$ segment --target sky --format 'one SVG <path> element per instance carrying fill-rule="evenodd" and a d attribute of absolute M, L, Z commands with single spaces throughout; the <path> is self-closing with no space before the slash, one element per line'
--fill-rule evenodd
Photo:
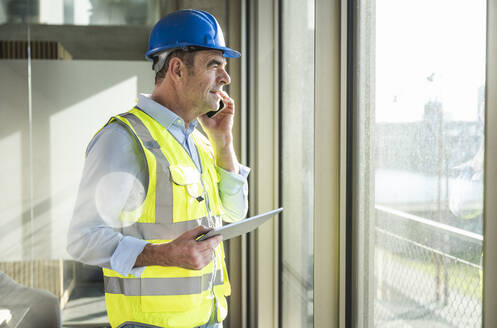
<path fill-rule="evenodd" d="M 486 0 L 376 0 L 376 122 L 410 122 L 422 120 L 425 102 L 432 100 L 441 101 L 447 119 L 473 121 L 478 119 L 478 91 L 485 81 L 486 15 Z"/>

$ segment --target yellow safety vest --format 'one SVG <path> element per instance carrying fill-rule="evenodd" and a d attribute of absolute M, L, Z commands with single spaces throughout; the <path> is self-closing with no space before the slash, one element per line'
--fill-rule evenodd
<path fill-rule="evenodd" d="M 207 138 L 196 130 L 191 134 L 198 151 L 202 169 L 201 174 L 185 150 L 169 132 L 155 120 L 139 109 L 134 108 L 130 111 L 112 118 L 107 124 L 114 121 L 121 124 L 129 130 L 142 148 L 148 171 L 148 182 L 145 199 L 140 207 L 131 212 L 121 212 L 121 221 L 135 222 L 128 226 L 124 225 L 120 230 L 124 235 L 137 237 L 153 243 L 162 243 L 171 241 L 184 232 L 201 224 L 211 227 L 218 227 L 222 225 L 221 217 L 222 209 L 218 189 L 219 178 L 215 166 L 214 154 Z M 215 259 L 201 270 L 191 270 L 179 267 L 147 266 L 139 279 L 131 275 L 124 276 L 110 269 L 103 268 L 106 304 L 109 321 L 112 327 L 118 327 L 130 323 L 140 323 L 156 327 L 193 327 L 203 325 L 210 319 L 213 303 L 217 306 L 216 318 L 220 322 L 227 316 L 227 303 L 225 298 L 231 291 L 224 259 L 224 252 L 222 242 L 215 250 Z"/>

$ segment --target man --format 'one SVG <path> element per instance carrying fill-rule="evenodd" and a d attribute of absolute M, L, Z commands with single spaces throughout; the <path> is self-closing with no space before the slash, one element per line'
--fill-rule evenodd
<path fill-rule="evenodd" d="M 231 294 L 220 236 L 196 242 L 198 236 L 221 224 L 221 218 L 231 221 L 243 218 L 247 210 L 247 191 L 246 180 L 249 170 L 238 163 L 233 150 L 231 130 L 235 106 L 233 100 L 221 89 L 231 81 L 226 71 L 226 57 L 240 57 L 239 53 L 226 47 L 221 29 L 213 16 L 201 10 L 184 10 L 167 15 L 156 24 L 152 31 L 146 56 L 154 61 L 153 67 L 156 72 L 156 86 L 151 96 L 140 95 L 137 106 L 128 112 L 112 118 L 97 134 L 90 143 L 75 211 L 68 235 L 68 252 L 76 259 L 82 262 L 103 267 L 107 310 L 111 327 L 221 327 L 227 312 L 226 296 Z M 206 113 L 217 110 L 222 100 L 224 108 L 211 119 Z M 195 129 L 198 118 L 209 139 Z"/>

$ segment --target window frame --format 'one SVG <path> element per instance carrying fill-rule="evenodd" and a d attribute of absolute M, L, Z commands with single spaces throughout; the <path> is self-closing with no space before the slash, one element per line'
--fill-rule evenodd
<path fill-rule="evenodd" d="M 497 260 L 497 237 L 494 232 L 497 232 L 497 222 L 492 214 L 497 212 L 497 96 L 497 0 L 487 0 L 487 55 L 485 109 L 485 148 L 484 179 L 484 211 L 483 220 L 484 232 L 483 257 L 483 275 L 484 279 L 483 290 L 483 327 L 493 327 L 497 326 L 497 297 Z"/>
<path fill-rule="evenodd" d="M 314 93 L 315 107 L 314 129 L 316 134 L 314 168 L 319 174 L 314 177 L 315 210 L 314 221 L 314 327 L 338 326 L 343 317 L 339 312 L 344 310 L 344 284 L 340 279 L 345 260 L 343 231 L 345 195 L 343 186 L 345 181 L 341 172 L 345 170 L 344 155 L 345 121 L 342 116 L 345 100 L 343 58 L 345 54 L 344 20 L 346 0 L 315 0 L 315 89 Z M 249 210 L 251 214 L 277 207 L 279 200 L 279 114 L 278 83 L 279 75 L 279 42 L 279 0 L 246 2 L 242 0 L 242 16 L 247 17 L 247 28 L 244 33 L 247 37 L 247 61 L 242 68 L 242 80 L 247 82 L 242 88 L 242 98 L 246 99 L 242 128 L 242 156 L 253 170 L 249 182 L 250 194 Z M 241 288 L 246 291 L 242 297 L 243 327 L 279 327 L 279 241 L 279 230 L 278 221 L 274 219 L 273 224 L 269 224 L 241 239 L 241 246 L 234 255 L 242 256 L 242 273 L 246 278 Z M 337 232 L 330 235 L 329 231 Z"/>
<path fill-rule="evenodd" d="M 278 0 L 257 0 L 247 2 L 245 7 L 248 21 L 247 34 L 247 62 L 245 78 L 247 79 L 246 89 L 247 111 L 246 120 L 247 128 L 245 138 L 247 145 L 245 150 L 248 163 L 252 170 L 249 180 L 249 213 L 252 215 L 276 208 L 279 202 L 279 188 L 278 173 L 279 163 L 278 152 L 279 146 L 278 87 L 279 25 L 278 21 L 279 5 Z M 247 274 L 247 288 L 244 324 L 250 327 L 278 327 L 279 293 L 278 259 L 279 249 L 279 231 L 278 220 L 271 220 L 271 224 L 266 224 L 243 238 L 245 244 L 241 249 L 247 255 L 244 270 Z"/>
<path fill-rule="evenodd" d="M 484 230 L 483 255 L 483 296 L 482 327 L 492 327 L 497 326 L 497 297 L 497 260 L 497 237 L 495 233 L 497 229 L 497 222 L 491 213 L 497 212 L 497 55 L 497 0 L 487 0 L 487 38 L 485 108 L 485 143 L 484 184 L 484 201 L 483 224 Z M 347 195 L 346 200 L 342 202 L 340 223 L 342 240 L 340 271 L 340 322 L 339 327 L 351 327 L 354 322 L 354 301 L 350 299 L 356 285 L 350 274 L 352 239 L 352 224 L 354 219 L 351 212 L 352 195 L 346 192 L 351 190 L 350 171 L 354 169 L 351 164 L 351 148 L 355 146 L 354 136 L 347 132 L 352 130 L 353 110 L 352 102 L 354 95 L 352 89 L 356 82 L 352 77 L 353 69 L 354 43 L 357 37 L 355 24 L 356 12 L 358 7 L 357 0 L 342 0 L 342 37 L 347 39 L 342 44 L 342 69 L 347 68 L 346 80 L 342 79 L 343 94 L 347 95 L 347 101 L 342 106 L 342 127 L 347 131 L 342 131 L 342 148 L 347 149 L 341 152 L 343 167 L 342 174 L 349 177 L 346 183 L 341 182 L 341 195 Z"/>
<path fill-rule="evenodd" d="M 344 328 L 345 274 L 345 174 L 346 164 L 344 154 L 346 150 L 345 146 L 346 134 L 344 115 L 346 100 L 345 70 L 346 60 L 344 26 L 346 22 L 344 15 L 348 4 L 343 0 L 315 0 L 315 7 L 315 108 L 314 129 L 315 133 L 314 148 L 314 253 L 314 327 L 339 326 Z"/>

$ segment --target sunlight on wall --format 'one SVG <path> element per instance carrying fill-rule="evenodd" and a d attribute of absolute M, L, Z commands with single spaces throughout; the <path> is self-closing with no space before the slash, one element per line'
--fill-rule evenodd
<path fill-rule="evenodd" d="M 135 105 L 138 92 L 151 92 L 153 85 L 152 78 L 143 78 L 139 81 L 147 81 L 139 85 L 137 76 L 132 76 L 116 83 L 114 81 L 113 72 L 138 72 L 142 73 L 150 71 L 149 64 L 140 62 L 136 63 L 124 62 L 115 63 L 78 61 L 71 63 L 70 67 L 66 67 L 64 77 L 57 77 L 61 85 L 73 85 L 81 94 L 94 93 L 65 108 L 58 111 L 49 117 L 49 138 L 50 168 L 52 234 L 58 238 L 52 238 L 52 258 L 70 258 L 65 252 L 66 234 L 71 217 L 84 164 L 84 156 L 87 145 L 93 136 L 108 120 L 111 116 L 127 111 Z M 96 70 L 100 71 L 98 75 L 100 82 L 108 80 L 109 87 L 96 93 L 91 82 L 92 76 L 87 72 Z M 62 103 L 66 94 L 58 92 L 56 88 L 51 90 L 57 97 Z M 44 95 L 45 106 L 50 106 L 51 95 Z"/>
<path fill-rule="evenodd" d="M 50 117 L 50 166 L 52 191 L 51 198 L 53 222 L 57 222 L 53 231 L 60 236 L 52 245 L 54 252 L 58 253 L 58 257 L 66 257 L 65 253 L 60 255 L 60 249 L 65 249 L 66 241 L 66 233 L 73 209 L 84 163 L 84 155 L 87 145 L 94 133 L 100 129 L 111 116 L 125 111 L 133 106 L 137 91 L 137 77 L 132 77 L 61 111 Z"/>
<path fill-rule="evenodd" d="M 27 96 L 26 62 L 20 61 L 7 61 L 0 68 L 0 82 L 3 86 L 0 93 L 5 100 L 1 108 L 2 113 L 0 147 L 3 157 L 0 166 L 2 184 L 0 210 L 1 217 L 0 226 L 3 236 L 0 240 L 2 251 L 0 261 L 12 261 L 27 260 L 26 255 L 38 259 L 70 259 L 65 250 L 67 229 L 71 218 L 78 187 L 83 168 L 86 146 L 95 133 L 106 123 L 110 116 L 127 111 L 135 105 L 137 94 L 141 92 L 149 93 L 154 89 L 153 74 L 149 63 L 132 61 L 32 61 L 32 128 L 33 188 L 29 187 L 30 174 L 29 159 L 29 130 Z M 29 223 L 34 229 L 32 250 L 28 244 Z M 33 196 L 33 220 L 30 222 L 30 197 L 31 189 Z"/>
<path fill-rule="evenodd" d="M 28 122 L 27 79 L 27 71 L 26 60 L 2 60 L 0 67 L 0 98 L 3 102 L 0 106 L 0 152 L 2 156 L 0 163 L 0 180 L 1 184 L 0 193 L 0 231 L 3 235 L 0 239 L 0 261 L 23 260 L 23 245 L 26 241 L 23 237 L 22 222 L 29 213 L 29 179 Z"/>
<path fill-rule="evenodd" d="M 0 167 L 2 186 L 2 202 L 0 202 L 0 231 L 2 231 L 2 238 L 0 238 L 0 247 L 2 250 L 0 258 L 1 261 L 7 261 L 22 258 L 22 215 L 23 211 L 22 196 L 22 176 L 23 172 L 22 159 L 21 132 L 16 132 L 1 139 L 0 140 L 0 150 L 2 154 L 2 161 L 0 161 Z"/>

